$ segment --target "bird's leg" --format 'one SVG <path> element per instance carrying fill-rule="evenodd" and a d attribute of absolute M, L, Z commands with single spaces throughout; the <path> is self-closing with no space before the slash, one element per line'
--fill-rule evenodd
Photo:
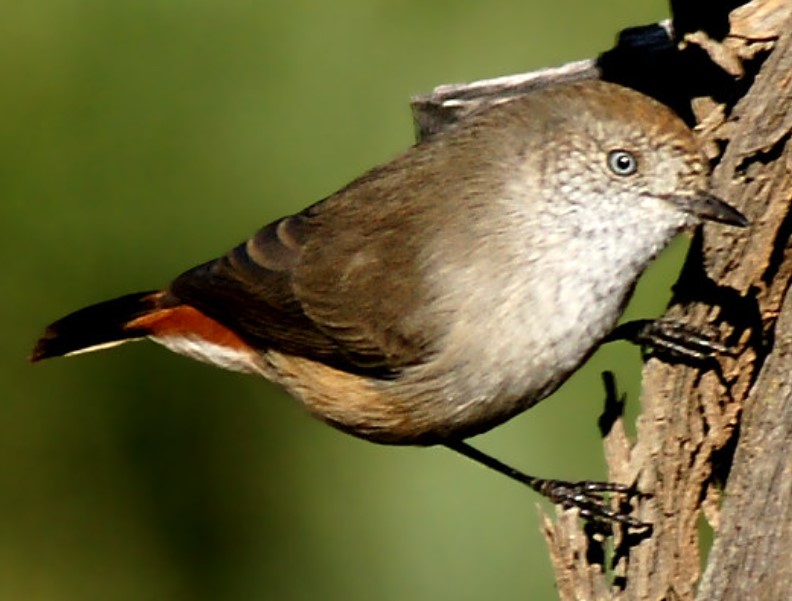
<path fill-rule="evenodd" d="M 605 342 L 620 340 L 626 340 L 657 353 L 682 361 L 706 362 L 712 360 L 719 354 L 729 354 L 732 350 L 717 340 L 717 332 L 706 332 L 675 320 L 661 318 L 654 320 L 647 319 L 632 321 L 619 325 L 606 337 Z"/>
<path fill-rule="evenodd" d="M 608 502 L 606 493 L 629 495 L 635 492 L 633 488 L 620 484 L 605 482 L 582 481 L 576 482 L 537 478 L 519 471 L 484 453 L 462 441 L 443 443 L 447 447 L 510 478 L 528 486 L 553 502 L 565 508 L 577 508 L 580 512 L 581 517 L 600 522 L 615 522 L 625 526 L 644 530 L 650 528 L 650 524 L 638 520 L 612 508 Z"/>

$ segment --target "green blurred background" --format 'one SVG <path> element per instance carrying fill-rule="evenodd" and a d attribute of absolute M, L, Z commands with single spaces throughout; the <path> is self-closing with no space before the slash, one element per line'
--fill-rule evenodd
<path fill-rule="evenodd" d="M 337 0 L 331 3 L 235 0 L 35 0 L 4 3 L 0 25 L 0 244 L 4 256 L 0 401 L 0 600 L 378 599 L 382 600 L 555 599 L 553 579 L 537 519 L 538 496 L 443 449 L 386 448 L 355 440 L 314 421 L 269 383 L 196 364 L 146 342 L 110 352 L 32 366 L 24 360 L 45 323 L 87 303 L 165 284 L 174 274 L 223 252 L 266 222 L 307 205 L 408 146 L 413 137 L 408 98 L 441 83 L 470 80 L 555 65 L 609 48 L 618 29 L 667 17 L 664 0 L 455 1 Z M 533 473 L 571 479 L 605 477 L 596 423 L 604 397 L 599 371 L 614 368 L 635 409 L 640 363 L 636 349 L 618 344 L 604 350 L 554 398 L 477 441 L 479 446 Z M 660 314 L 684 248 L 679 243 L 643 287 L 633 315 Z"/>

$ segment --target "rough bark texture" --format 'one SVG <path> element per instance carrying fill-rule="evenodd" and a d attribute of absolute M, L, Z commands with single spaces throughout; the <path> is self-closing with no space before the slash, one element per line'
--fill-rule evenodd
<path fill-rule="evenodd" d="M 605 449 L 612 481 L 635 483 L 647 496 L 634 501 L 636 516 L 654 525 L 650 534 L 616 532 L 609 542 L 580 523 L 573 512 L 558 511 L 556 522 L 546 517 L 544 527 L 562 600 L 792 600 L 792 299 L 787 295 L 792 274 L 792 210 L 792 2 L 788 0 L 673 1 L 674 22 L 624 31 L 617 46 L 596 59 L 529 74 L 437 89 L 431 96 L 414 99 L 413 107 L 420 135 L 430 135 L 488 104 L 505 101 L 532 88 L 572 79 L 598 77 L 633 87 L 668 103 L 699 130 L 714 165 L 713 191 L 744 212 L 754 224 L 747 231 L 710 227 L 696 235 L 668 313 L 694 327 L 712 327 L 735 352 L 706 364 L 688 365 L 649 358 L 643 372 L 642 413 L 638 420 L 636 441 L 629 441 L 614 402 L 604 423 Z M 707 522 L 714 532 L 714 541 L 701 574 L 700 537 Z"/>

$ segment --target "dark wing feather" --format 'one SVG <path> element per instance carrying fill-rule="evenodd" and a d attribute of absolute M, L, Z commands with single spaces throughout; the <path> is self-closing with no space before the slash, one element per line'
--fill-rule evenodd
<path fill-rule="evenodd" d="M 291 284 L 292 268 L 300 257 L 304 224 L 299 215 L 279 220 L 261 229 L 251 240 L 238 246 L 224 256 L 196 267 L 179 276 L 170 286 L 170 293 L 181 301 L 194 307 L 227 326 L 258 348 L 273 349 L 330 363 L 343 362 L 339 356 L 339 346 L 329 337 L 322 333 L 305 314 L 299 301 L 295 298 Z"/>
<path fill-rule="evenodd" d="M 342 241 L 335 240 L 308 212 L 284 218 L 265 227 L 246 243 L 240 245 L 224 256 L 199 266 L 179 276 L 170 286 L 170 293 L 180 301 L 193 306 L 234 331 L 256 347 L 309 358 L 351 373 L 361 373 L 380 378 L 391 377 L 400 367 L 420 361 L 423 342 L 417 348 L 398 324 L 402 316 L 393 303 L 399 302 L 389 290 L 386 283 L 372 280 L 376 273 L 356 273 L 348 266 L 358 255 Z M 361 278 L 351 285 L 344 275 Z M 399 286 L 398 276 L 391 284 Z M 345 239 L 352 233 L 347 229 Z M 354 228 L 354 221 L 347 226 Z"/>
<path fill-rule="evenodd" d="M 442 333 L 438 328 L 448 320 L 427 313 L 433 310 L 431 278 L 423 273 L 425 252 L 449 216 L 443 212 L 440 197 L 460 194 L 442 175 L 448 154 L 431 152 L 431 145 L 445 143 L 439 137 L 414 148 L 389 164 L 373 169 L 337 193 L 295 215 L 270 224 L 228 254 L 181 275 L 171 286 L 172 294 L 234 330 L 255 345 L 313 359 L 353 373 L 387 376 L 407 366 L 421 363 L 431 356 Z M 424 185 L 415 189 L 414 178 L 420 178 Z"/>

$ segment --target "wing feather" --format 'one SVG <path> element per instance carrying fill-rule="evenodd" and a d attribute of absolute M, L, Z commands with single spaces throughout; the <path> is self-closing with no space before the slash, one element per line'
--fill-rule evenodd
<path fill-rule="evenodd" d="M 405 227 L 394 228 L 394 219 L 402 220 L 406 216 L 397 199 L 375 198 L 381 180 L 369 174 L 360 179 L 354 195 L 367 194 L 368 214 L 362 214 L 348 195 L 330 197 L 301 213 L 273 222 L 224 256 L 199 266 L 181 275 L 171 284 L 170 292 L 181 301 L 195 307 L 230 328 L 258 348 L 275 350 L 312 359 L 349 372 L 388 377 L 401 368 L 422 361 L 430 352 L 431 332 L 410 326 L 422 301 L 413 271 L 417 258 L 415 244 L 404 240 Z M 370 203 L 378 203 L 380 218 L 371 219 Z"/>

